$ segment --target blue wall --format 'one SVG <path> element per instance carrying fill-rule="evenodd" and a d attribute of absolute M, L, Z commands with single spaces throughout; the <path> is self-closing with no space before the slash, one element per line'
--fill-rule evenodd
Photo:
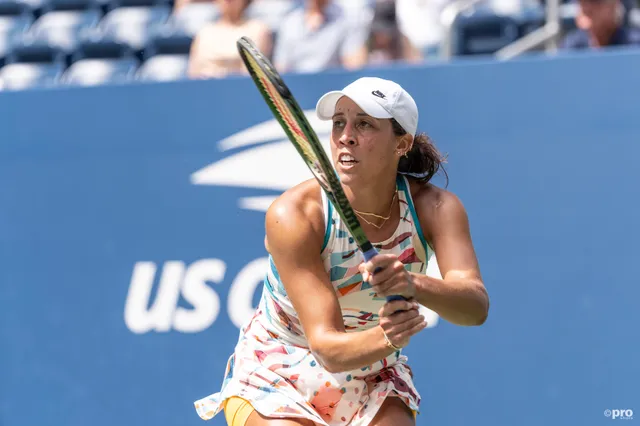
<path fill-rule="evenodd" d="M 0 423 L 5 426 L 78 426 L 201 425 L 192 402 L 217 390 L 237 336 L 237 323 L 245 318 L 259 294 L 252 292 L 264 273 L 263 222 L 265 201 L 307 176 L 250 81 L 242 79 L 24 92 L 0 94 Z M 484 277 L 492 299 L 490 318 L 482 328 L 460 328 L 441 321 L 413 341 L 408 353 L 424 403 L 419 425 L 593 425 L 608 423 L 604 409 L 635 409 L 640 416 L 640 344 L 638 340 L 640 282 L 638 278 L 640 195 L 637 163 L 640 156 L 640 54 L 620 52 L 597 57 L 534 58 L 505 63 L 465 62 L 453 65 L 375 71 L 378 76 L 394 78 L 413 93 L 421 109 L 421 126 L 449 156 L 450 189 L 459 195 L 467 207 Z M 331 73 L 318 76 L 291 76 L 286 78 L 302 106 L 310 110 L 324 91 L 342 87 L 362 73 Z M 266 128 L 238 133 L 266 122 Z M 221 415 L 208 424 L 224 425 Z"/>

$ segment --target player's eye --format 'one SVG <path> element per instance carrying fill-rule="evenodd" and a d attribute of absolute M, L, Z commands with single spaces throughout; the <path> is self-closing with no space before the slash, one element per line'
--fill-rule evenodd
<path fill-rule="evenodd" d="M 334 120 L 333 125 L 334 128 L 340 128 L 344 126 L 344 122 L 341 120 Z"/>
<path fill-rule="evenodd" d="M 364 129 L 368 129 L 372 127 L 371 123 L 370 123 L 366 121 L 362 120 L 358 125 L 360 127 Z"/>

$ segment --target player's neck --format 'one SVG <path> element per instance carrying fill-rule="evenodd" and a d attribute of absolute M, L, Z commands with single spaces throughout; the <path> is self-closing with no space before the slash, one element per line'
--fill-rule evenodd
<path fill-rule="evenodd" d="M 365 218 L 375 223 L 380 223 L 381 220 L 372 215 L 376 215 L 386 217 L 394 211 L 394 207 L 397 203 L 396 189 L 396 184 L 394 180 L 388 184 L 383 185 L 373 182 L 355 187 L 351 187 L 345 188 L 345 193 L 354 209 L 364 214 Z"/>

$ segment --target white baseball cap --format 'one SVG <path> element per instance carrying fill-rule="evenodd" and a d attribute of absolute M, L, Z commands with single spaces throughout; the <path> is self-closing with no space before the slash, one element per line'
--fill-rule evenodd
<path fill-rule="evenodd" d="M 342 96 L 346 96 L 355 102 L 366 114 L 378 119 L 393 118 L 399 123 L 408 134 L 415 136 L 418 122 L 418 109 L 413 97 L 398 84 L 392 81 L 374 77 L 363 77 L 353 82 L 340 91 L 331 91 L 322 96 L 318 102 L 316 108 L 317 116 L 322 120 L 331 120 L 334 114 L 337 102 Z"/>

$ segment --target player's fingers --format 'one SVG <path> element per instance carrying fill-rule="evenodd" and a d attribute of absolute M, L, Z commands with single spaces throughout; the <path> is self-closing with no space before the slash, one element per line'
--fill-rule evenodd
<path fill-rule="evenodd" d="M 397 256 L 390 254 L 380 254 L 375 256 L 370 260 L 364 264 L 365 270 L 366 270 L 372 273 L 379 269 L 384 269 L 390 264 L 397 260 Z"/>
<path fill-rule="evenodd" d="M 427 322 L 422 315 L 421 318 L 414 319 L 411 327 L 406 328 L 395 335 L 394 335 L 393 339 L 399 341 L 404 341 L 408 339 L 422 330 L 427 327 Z"/>
<path fill-rule="evenodd" d="M 380 283 L 376 282 L 375 275 L 370 283 L 372 287 L 378 296 L 384 297 L 396 295 L 401 295 L 406 298 L 414 296 L 409 294 L 408 284 L 406 278 L 398 275 L 394 275 L 389 279 Z"/>
<path fill-rule="evenodd" d="M 417 302 L 412 300 L 393 300 L 393 301 L 385 303 L 382 307 L 379 312 L 379 317 L 387 317 L 399 311 L 402 311 L 414 309 L 418 309 L 419 306 Z"/>
<path fill-rule="evenodd" d="M 392 263 L 381 269 L 373 273 L 368 273 L 370 279 L 366 281 L 369 282 L 372 286 L 383 283 L 393 277 L 397 273 L 395 266 L 394 268 L 395 263 Z"/>
<path fill-rule="evenodd" d="M 413 308 L 408 310 L 399 311 L 393 314 L 388 317 L 391 324 L 401 326 L 408 322 L 414 320 L 420 316 L 419 310 L 417 308 Z"/>

